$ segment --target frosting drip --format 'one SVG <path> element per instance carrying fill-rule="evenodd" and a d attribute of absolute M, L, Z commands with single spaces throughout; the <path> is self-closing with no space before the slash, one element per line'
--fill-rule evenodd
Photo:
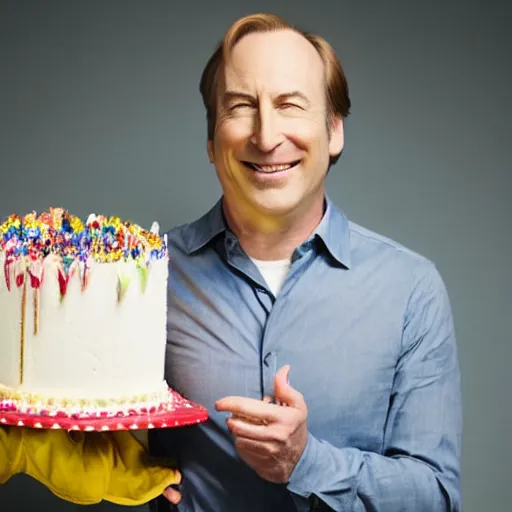
<path fill-rule="evenodd" d="M 43 259 L 52 256 L 59 262 L 58 279 L 61 298 L 65 296 L 69 281 L 77 271 L 80 276 L 83 291 L 87 287 L 88 277 L 88 261 L 92 260 L 103 263 L 133 260 L 137 265 L 144 286 L 151 261 L 167 257 L 167 247 L 166 236 L 160 237 L 158 231 L 158 224 L 154 223 L 150 231 L 128 221 L 123 221 L 118 217 L 113 217 L 91 214 L 85 223 L 62 208 L 52 208 L 38 216 L 35 211 L 22 217 L 14 214 L 8 217 L 0 226 L 0 253 L 4 253 L 3 264 L 3 272 L 6 286 L 10 290 L 13 286 L 22 287 L 28 277 L 31 289 L 39 289 L 43 280 Z M 119 275 L 119 300 L 129 284 L 124 276 Z M 36 294 L 33 300 L 39 300 Z"/>

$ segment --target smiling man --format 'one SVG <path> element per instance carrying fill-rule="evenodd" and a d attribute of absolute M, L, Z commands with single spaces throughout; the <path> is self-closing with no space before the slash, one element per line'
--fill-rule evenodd
<path fill-rule="evenodd" d="M 211 420 L 200 426 L 151 432 L 152 451 L 177 456 L 183 476 L 179 511 L 291 511 L 300 510 L 375 511 L 460 511 L 461 398 L 459 368 L 449 300 L 442 280 L 433 263 L 396 243 L 349 221 L 325 194 L 325 177 L 344 146 L 344 121 L 351 105 L 343 69 L 332 48 L 322 38 L 298 31 L 274 15 L 253 15 L 235 22 L 208 63 L 200 82 L 208 120 L 207 152 L 222 185 L 223 197 L 202 219 L 169 231 L 170 267 L 167 379 L 171 386 L 211 410 Z"/>
<path fill-rule="evenodd" d="M 208 141 L 208 154 L 217 171 L 224 193 L 224 212 L 228 222 L 248 255 L 265 260 L 289 258 L 296 246 L 303 242 L 317 226 L 322 218 L 324 206 L 324 182 L 330 158 L 339 154 L 343 147 L 343 118 L 335 112 L 330 112 L 326 93 L 324 64 L 316 48 L 299 33 L 289 30 L 278 30 L 270 32 L 254 32 L 238 40 L 228 40 L 225 51 L 226 63 L 217 75 L 215 104 L 210 106 L 215 123 Z M 345 95 L 342 115 L 347 116 L 349 105 L 348 94 L 344 90 Z M 338 81 L 342 83 L 341 68 L 332 65 L 339 74 Z M 281 238 L 285 236 L 289 243 L 283 244 Z"/>

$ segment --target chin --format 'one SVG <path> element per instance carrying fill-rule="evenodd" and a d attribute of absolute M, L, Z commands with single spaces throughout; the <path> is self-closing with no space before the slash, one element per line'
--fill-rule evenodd
<path fill-rule="evenodd" d="M 256 209 L 265 215 L 280 216 L 288 214 L 297 208 L 302 203 L 303 199 L 302 197 L 283 197 L 283 191 L 275 190 L 277 191 L 267 191 L 263 194 L 258 194 L 257 197 L 252 198 L 251 202 Z"/>

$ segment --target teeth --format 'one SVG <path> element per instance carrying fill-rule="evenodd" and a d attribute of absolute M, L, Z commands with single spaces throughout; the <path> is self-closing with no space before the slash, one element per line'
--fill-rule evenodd
<path fill-rule="evenodd" d="M 278 165 L 261 165 L 253 164 L 255 168 L 261 171 L 266 172 L 274 172 L 286 170 L 292 167 L 292 165 L 290 164 Z"/>

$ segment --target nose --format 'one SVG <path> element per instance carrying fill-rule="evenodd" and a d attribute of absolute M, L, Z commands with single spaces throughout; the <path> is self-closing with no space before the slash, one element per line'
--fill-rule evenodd
<path fill-rule="evenodd" d="M 271 152 L 283 142 L 283 136 L 279 126 L 279 121 L 275 111 L 271 106 L 266 105 L 260 107 L 258 114 L 255 119 L 253 133 L 251 137 L 251 141 L 261 152 Z"/>

